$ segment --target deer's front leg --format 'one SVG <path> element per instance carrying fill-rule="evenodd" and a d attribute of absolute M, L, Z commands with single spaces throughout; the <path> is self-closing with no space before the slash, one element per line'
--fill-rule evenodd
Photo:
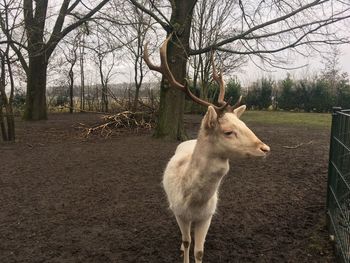
<path fill-rule="evenodd" d="M 213 217 L 209 217 L 209 218 L 195 223 L 195 228 L 194 232 L 195 238 L 194 240 L 195 244 L 194 252 L 195 260 L 196 263 L 202 263 L 203 256 L 204 252 L 204 247 L 205 239 L 211 222 L 211 218 Z"/>
<path fill-rule="evenodd" d="M 182 242 L 181 249 L 183 252 L 184 259 L 184 263 L 189 263 L 189 252 L 191 241 L 190 228 L 191 230 L 191 222 L 189 221 L 184 220 L 177 216 L 176 215 L 176 219 L 182 234 Z"/>

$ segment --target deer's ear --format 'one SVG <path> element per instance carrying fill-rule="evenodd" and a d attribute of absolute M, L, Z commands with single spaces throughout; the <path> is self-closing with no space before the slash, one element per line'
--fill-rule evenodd
<path fill-rule="evenodd" d="M 240 117 L 244 112 L 246 109 L 246 105 L 243 105 L 239 107 L 235 109 L 234 109 L 233 113 L 236 114 L 236 115 L 239 119 Z"/>
<path fill-rule="evenodd" d="M 218 118 L 217 114 L 215 110 L 212 106 L 208 106 L 208 109 L 205 116 L 204 115 L 203 123 L 204 121 L 204 126 L 206 129 L 210 129 L 215 128 L 218 122 L 217 119 Z"/>

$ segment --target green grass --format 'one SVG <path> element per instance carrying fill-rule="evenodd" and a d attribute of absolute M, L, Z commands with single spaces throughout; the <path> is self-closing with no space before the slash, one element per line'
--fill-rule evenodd
<path fill-rule="evenodd" d="M 242 120 L 248 123 L 251 122 L 270 124 L 276 124 L 295 125 L 311 127 L 320 128 L 330 128 L 331 124 L 331 113 L 308 113 L 273 111 L 247 111 L 242 115 Z"/>

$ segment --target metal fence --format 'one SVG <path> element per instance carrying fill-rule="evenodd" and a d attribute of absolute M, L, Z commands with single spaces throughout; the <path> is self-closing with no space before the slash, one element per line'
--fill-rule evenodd
<path fill-rule="evenodd" d="M 328 178 L 327 212 L 328 220 L 328 228 L 332 239 L 334 239 L 335 249 L 338 262 L 350 263 L 350 110 L 343 110 L 340 108 L 333 108 L 332 121 L 329 161 Z"/>

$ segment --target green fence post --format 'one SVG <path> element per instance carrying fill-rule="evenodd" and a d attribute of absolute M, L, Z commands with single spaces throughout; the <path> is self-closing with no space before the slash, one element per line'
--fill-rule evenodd
<path fill-rule="evenodd" d="M 330 231 L 330 227 L 329 222 L 330 224 L 329 215 L 330 217 L 329 210 L 329 201 L 331 194 L 330 187 L 332 171 L 333 148 L 333 139 L 335 128 L 337 124 L 337 113 L 339 110 L 340 112 L 342 108 L 340 107 L 333 107 L 332 110 L 332 115 L 331 130 L 330 141 L 329 158 L 328 171 L 327 190 L 327 197 L 326 204 L 327 214 L 327 218 L 326 223 L 327 221 L 327 227 Z"/>

